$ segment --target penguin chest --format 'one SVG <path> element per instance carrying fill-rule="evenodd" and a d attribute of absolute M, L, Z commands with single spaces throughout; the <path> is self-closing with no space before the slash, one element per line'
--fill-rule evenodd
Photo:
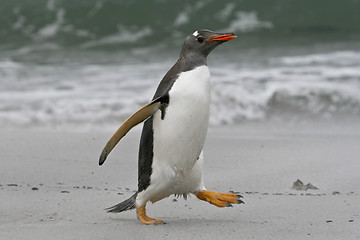
<path fill-rule="evenodd" d="M 169 103 L 165 113 L 164 119 L 161 119 L 161 115 L 158 111 L 153 118 L 153 129 L 154 139 L 153 154 L 154 152 L 153 172 L 159 171 L 163 178 L 168 178 L 168 182 L 180 180 L 188 175 L 199 157 L 204 145 L 208 127 L 210 104 L 210 74 L 207 66 L 200 66 L 193 70 L 181 73 L 169 92 Z"/>

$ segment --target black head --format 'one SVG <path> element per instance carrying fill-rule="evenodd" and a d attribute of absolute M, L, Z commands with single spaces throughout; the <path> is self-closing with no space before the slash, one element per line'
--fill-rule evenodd
<path fill-rule="evenodd" d="M 216 33 L 209 30 L 198 30 L 191 34 L 186 38 L 182 47 L 181 54 L 180 56 L 185 57 L 197 57 L 206 58 L 212 50 L 224 42 L 231 40 L 237 37 L 232 33 Z"/>

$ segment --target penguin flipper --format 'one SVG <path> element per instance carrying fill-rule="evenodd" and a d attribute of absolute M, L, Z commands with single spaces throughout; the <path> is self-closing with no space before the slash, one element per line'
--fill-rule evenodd
<path fill-rule="evenodd" d="M 126 120 L 113 135 L 107 143 L 102 152 L 99 159 L 99 165 L 102 165 L 105 161 L 107 157 L 119 141 L 127 134 L 129 130 L 138 124 L 144 121 L 151 116 L 158 110 L 159 110 L 162 104 L 166 103 L 167 99 L 164 99 L 164 96 L 163 96 L 153 100 L 152 102 L 146 105 L 137 111 Z"/>

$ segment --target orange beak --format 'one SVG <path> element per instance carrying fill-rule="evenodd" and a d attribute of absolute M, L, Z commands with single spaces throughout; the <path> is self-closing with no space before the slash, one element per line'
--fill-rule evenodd
<path fill-rule="evenodd" d="M 216 36 L 209 39 L 208 42 L 215 41 L 228 41 L 236 38 L 238 36 L 231 34 L 224 34 L 222 35 Z"/>

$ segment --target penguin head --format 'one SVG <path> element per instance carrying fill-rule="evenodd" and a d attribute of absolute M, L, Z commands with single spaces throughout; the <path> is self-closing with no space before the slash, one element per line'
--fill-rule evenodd
<path fill-rule="evenodd" d="M 225 42 L 233 39 L 237 37 L 234 33 L 219 33 L 213 32 L 209 30 L 198 30 L 186 37 L 186 38 L 182 47 L 181 54 L 183 56 L 192 56 L 207 57 L 212 50 L 221 44 Z"/>

